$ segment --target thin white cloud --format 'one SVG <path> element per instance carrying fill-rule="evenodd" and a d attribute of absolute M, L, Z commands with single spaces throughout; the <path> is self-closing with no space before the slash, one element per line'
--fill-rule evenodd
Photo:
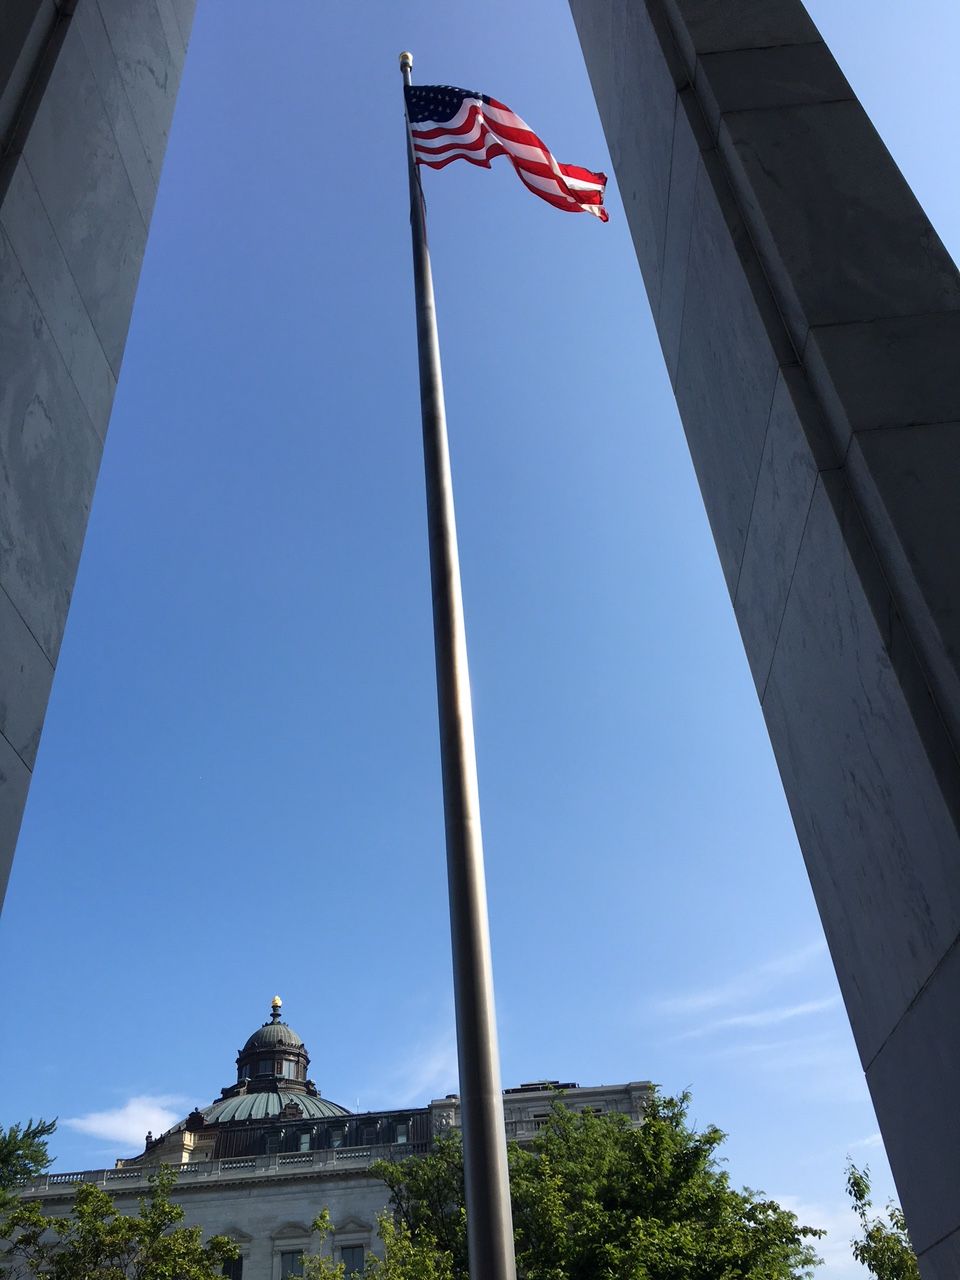
<path fill-rule="evenodd" d="M 431 1037 L 413 1044 L 386 1075 L 368 1086 L 367 1096 L 361 1100 L 364 1107 L 372 1105 L 401 1106 L 421 1104 L 458 1089 L 458 1066 L 454 1031 L 451 1025 Z"/>
<path fill-rule="evenodd" d="M 141 1095 L 132 1097 L 119 1107 L 65 1119 L 62 1123 L 75 1131 L 118 1143 L 125 1150 L 142 1148 L 146 1134 L 149 1130 L 156 1136 L 168 1129 L 181 1119 L 191 1104 L 190 1100 L 174 1095 Z"/>
<path fill-rule="evenodd" d="M 837 1006 L 840 1001 L 839 996 L 832 996 L 827 998 L 732 1015 L 697 1026 L 683 1033 L 678 1039 L 685 1039 L 705 1036 L 733 1029 L 756 1028 L 773 1026 L 799 1018 L 811 1016 Z"/>
<path fill-rule="evenodd" d="M 776 1090 L 786 1092 L 795 1102 L 800 1096 L 809 1101 L 869 1105 L 869 1096 L 853 1045 L 838 1037 L 834 1030 L 810 1032 L 780 1039 L 739 1039 L 732 1042 L 713 1045 L 700 1051 L 704 1058 L 717 1061 L 742 1061 L 756 1083 L 763 1081 Z M 848 1150 L 845 1146 L 838 1151 L 838 1159 Z"/>
<path fill-rule="evenodd" d="M 812 1054 L 821 1055 L 825 1053 L 837 1054 L 840 1050 L 834 1035 L 830 1033 L 799 1037 L 795 1036 L 776 1040 L 741 1040 L 711 1049 L 707 1052 L 707 1056 L 714 1059 L 734 1059 L 742 1057 L 764 1057 L 774 1059 L 791 1059 L 799 1052 L 804 1051 L 804 1059 L 809 1060 Z"/>
<path fill-rule="evenodd" d="M 841 1201 L 828 1205 L 817 1202 L 810 1202 L 792 1195 L 779 1195 L 772 1197 L 796 1215 L 801 1224 L 824 1229 L 828 1234 L 813 1244 L 825 1265 L 815 1273 L 818 1280 L 866 1280 L 868 1273 L 852 1256 L 850 1242 L 857 1233 L 858 1222 L 853 1211 L 847 1202 Z"/>
<path fill-rule="evenodd" d="M 851 1150 L 860 1149 L 883 1148 L 883 1142 L 882 1135 L 878 1132 L 876 1132 L 849 1144 Z"/>
<path fill-rule="evenodd" d="M 689 1014 L 753 1001 L 777 986 L 784 980 L 808 969 L 826 953 L 826 942 L 820 939 L 783 956 L 776 957 L 738 975 L 721 984 L 711 986 L 696 992 L 682 994 L 662 1000 L 656 1006 L 660 1012 L 673 1015 Z"/>

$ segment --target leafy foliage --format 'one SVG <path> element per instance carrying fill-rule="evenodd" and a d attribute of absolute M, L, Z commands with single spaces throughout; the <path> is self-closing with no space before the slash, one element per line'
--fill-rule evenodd
<path fill-rule="evenodd" d="M 519 1280 L 799 1280 L 810 1275 L 818 1261 L 811 1240 L 823 1232 L 800 1225 L 793 1214 L 750 1190 L 734 1190 L 715 1155 L 725 1136 L 714 1127 L 698 1131 L 688 1123 L 689 1096 L 671 1097 L 653 1096 L 641 1126 L 634 1129 L 623 1115 L 571 1112 L 558 1101 L 530 1150 L 510 1147 L 510 1172 Z M 387 1280 L 468 1280 L 462 1156 L 458 1135 L 442 1138 L 431 1155 L 374 1166 L 390 1189 L 395 1222 L 383 1224 L 386 1262 L 372 1261 L 367 1274 Z"/>
<path fill-rule="evenodd" d="M 343 1263 L 335 1263 L 321 1253 L 304 1255 L 302 1270 L 303 1280 L 342 1280 L 345 1269 Z M 332 1231 L 332 1221 L 328 1210 L 325 1207 L 312 1224 L 314 1232 L 319 1233 L 319 1243 L 321 1250 L 327 1235 Z"/>
<path fill-rule="evenodd" d="M 380 1161 L 373 1165 L 372 1172 L 387 1184 L 394 1213 L 397 1253 L 405 1251 L 405 1241 L 434 1258 L 443 1257 L 451 1280 L 461 1280 L 467 1276 L 467 1235 L 462 1144 L 459 1133 L 451 1133 L 438 1138 L 431 1153 L 397 1162 Z M 396 1280 L 405 1280 L 406 1272 L 399 1269 Z M 395 1280 L 388 1271 L 383 1280 Z"/>
<path fill-rule="evenodd" d="M 184 1210 L 170 1201 L 170 1193 L 177 1176 L 165 1166 L 150 1178 L 150 1194 L 140 1199 L 140 1214 L 134 1217 L 118 1213 L 108 1193 L 92 1183 L 77 1183 L 75 1200 L 69 1216 L 46 1216 L 38 1202 L 22 1202 L 10 1215 L 6 1225 L 13 1238 L 4 1259 L 14 1277 L 48 1277 L 52 1280 L 203 1280 L 220 1280 L 224 1263 L 239 1256 L 236 1244 L 221 1235 L 202 1245 L 200 1227 L 181 1227 Z"/>
<path fill-rule="evenodd" d="M 435 1239 L 426 1231 L 421 1231 L 415 1238 L 409 1227 L 402 1223 L 396 1224 L 385 1214 L 379 1221 L 379 1232 L 385 1248 L 385 1259 L 371 1257 L 365 1270 L 365 1280 L 454 1280 L 451 1254 L 440 1247 Z"/>
<path fill-rule="evenodd" d="M 31 1118 L 24 1127 L 17 1123 L 6 1129 L 0 1128 L 0 1215 L 17 1201 L 12 1189 L 20 1182 L 41 1174 L 51 1163 L 46 1140 L 56 1129 L 56 1121 L 46 1122 L 41 1119 L 35 1125 Z"/>
<path fill-rule="evenodd" d="M 379 1219 L 379 1233 L 385 1249 L 385 1258 L 368 1255 L 361 1280 L 453 1280 L 449 1254 L 444 1252 L 428 1232 L 421 1232 L 416 1240 L 406 1223 L 393 1221 L 387 1214 Z M 343 1280 L 345 1272 L 344 1263 L 335 1262 L 321 1253 L 304 1256 L 302 1273 L 305 1280 Z M 324 1209 L 313 1224 L 313 1230 L 319 1234 L 321 1248 L 332 1228 L 328 1210 Z"/>
<path fill-rule="evenodd" d="M 847 1189 L 861 1224 L 862 1238 L 852 1241 L 852 1250 L 855 1258 L 864 1265 L 876 1280 L 920 1280 L 919 1267 L 908 1236 L 904 1215 L 900 1207 L 890 1201 L 886 1206 L 886 1222 L 882 1216 L 869 1217 L 872 1207 L 869 1169 L 859 1170 L 851 1161 L 847 1168 Z"/>

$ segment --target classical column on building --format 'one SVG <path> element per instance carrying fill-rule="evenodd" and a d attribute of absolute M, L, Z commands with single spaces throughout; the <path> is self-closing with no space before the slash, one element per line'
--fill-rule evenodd
<path fill-rule="evenodd" d="M 925 1280 L 954 1280 L 960 1272 L 960 946 L 960 554 L 960 275 L 799 0 L 570 0 L 697 476 L 864 1068 Z"/>
<path fill-rule="evenodd" d="M 31 776 L 88 518 L 196 0 L 2 0 L 0 7 L 0 562 L 0 901 L 5 888 Z"/>

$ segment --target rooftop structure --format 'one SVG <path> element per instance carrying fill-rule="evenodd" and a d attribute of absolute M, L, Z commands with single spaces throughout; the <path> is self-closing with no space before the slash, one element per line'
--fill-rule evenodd
<path fill-rule="evenodd" d="M 205 1237 L 224 1233 L 239 1243 L 242 1255 L 232 1280 L 281 1280 L 298 1274 L 301 1253 L 318 1245 L 310 1225 L 322 1208 L 329 1208 L 335 1231 L 327 1247 L 352 1270 L 361 1270 L 365 1253 L 377 1249 L 376 1220 L 387 1204 L 386 1186 L 368 1172 L 374 1161 L 426 1154 L 437 1135 L 460 1128 L 460 1098 L 454 1093 L 420 1107 L 355 1113 L 323 1096 L 307 1074 L 310 1058 L 302 1038 L 281 1017 L 282 1001 L 275 996 L 268 1021 L 250 1035 L 236 1056 L 236 1077 L 208 1107 L 196 1109 L 161 1135 L 146 1134 L 144 1151 L 109 1168 L 46 1174 L 23 1186 L 24 1197 L 43 1200 L 49 1212 L 68 1212 L 77 1182 L 93 1182 L 107 1189 L 122 1212 L 136 1212 L 136 1200 L 160 1164 L 172 1165 L 179 1172 L 173 1198 L 184 1206 L 186 1225 L 200 1225 Z M 503 1091 L 507 1139 L 528 1143 L 534 1138 L 558 1095 L 575 1110 L 620 1111 L 638 1124 L 651 1086 L 648 1082 L 589 1087 L 541 1079 Z"/>

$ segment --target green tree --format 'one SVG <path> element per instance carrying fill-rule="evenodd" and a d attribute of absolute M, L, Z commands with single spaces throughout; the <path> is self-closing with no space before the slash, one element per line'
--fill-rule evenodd
<path fill-rule="evenodd" d="M 435 1240 L 426 1232 L 421 1232 L 415 1240 L 407 1224 L 394 1221 L 388 1214 L 379 1219 L 378 1229 L 385 1251 L 385 1257 L 368 1256 L 361 1280 L 454 1280 L 449 1254 L 438 1248 Z M 304 1280 L 344 1280 L 345 1266 L 320 1253 L 304 1256 L 302 1272 Z M 313 1230 L 319 1234 L 320 1249 L 332 1228 L 329 1212 L 325 1208 L 313 1223 Z"/>
<path fill-rule="evenodd" d="M 519 1280 L 797 1280 L 811 1275 L 819 1260 L 810 1241 L 824 1233 L 800 1224 L 793 1214 L 755 1192 L 733 1188 L 716 1155 L 725 1135 L 713 1126 L 700 1132 L 688 1122 L 689 1097 L 652 1097 L 642 1125 L 633 1129 L 626 1117 L 614 1114 L 574 1113 L 557 1102 L 531 1149 L 510 1147 L 510 1172 Z M 374 1166 L 390 1190 L 395 1220 L 385 1238 L 386 1262 L 372 1262 L 367 1273 L 383 1280 L 468 1280 L 461 1149 L 457 1136 L 442 1139 L 431 1155 Z M 430 1258 L 434 1271 L 424 1270 L 424 1258 Z"/>
<path fill-rule="evenodd" d="M 847 1189 L 860 1221 L 862 1236 L 852 1242 L 852 1250 L 855 1258 L 864 1265 L 876 1280 L 920 1280 L 919 1268 L 907 1231 L 903 1212 L 894 1202 L 888 1202 L 886 1206 L 886 1220 L 880 1215 L 870 1217 L 872 1207 L 869 1169 L 860 1170 L 850 1161 L 847 1167 Z"/>
<path fill-rule="evenodd" d="M 17 1123 L 6 1129 L 0 1128 L 0 1219 L 17 1200 L 14 1189 L 18 1183 L 42 1173 L 51 1163 L 46 1141 L 56 1128 L 56 1121 L 46 1122 L 40 1119 L 35 1125 L 31 1118 L 24 1127 Z"/>
<path fill-rule="evenodd" d="M 14 1277 L 42 1277 L 52 1280 L 179 1280 L 220 1280 L 224 1263 L 238 1257 L 238 1247 L 226 1237 L 216 1236 L 203 1246 L 200 1227 L 181 1227 L 184 1210 L 169 1199 L 176 1177 L 172 1169 L 162 1166 L 150 1179 L 150 1193 L 141 1199 L 139 1216 L 119 1214 L 107 1192 L 92 1183 L 77 1183 L 75 1200 L 68 1216 L 46 1216 L 38 1202 L 21 1202 L 9 1217 L 6 1225 L 12 1236 L 4 1260 Z"/>
<path fill-rule="evenodd" d="M 343 1263 L 337 1263 L 319 1252 L 314 1254 L 305 1255 L 303 1259 L 302 1274 L 305 1280 L 343 1280 L 345 1269 Z M 326 1237 L 332 1232 L 332 1221 L 328 1210 L 324 1208 L 312 1224 L 313 1231 L 319 1234 L 319 1246 L 322 1250 Z"/>
<path fill-rule="evenodd" d="M 364 1280 L 454 1280 L 452 1258 L 449 1252 L 443 1250 L 429 1233 L 422 1231 L 415 1236 L 405 1224 L 395 1222 L 385 1214 L 379 1221 L 379 1232 L 385 1248 L 385 1258 L 369 1257 L 364 1273 Z"/>
<path fill-rule="evenodd" d="M 371 1170 L 384 1181 L 389 1189 L 396 1227 L 397 1253 L 403 1252 L 407 1240 L 432 1257 L 444 1257 L 451 1277 L 457 1280 L 467 1277 L 467 1237 L 462 1146 L 459 1134 L 453 1133 L 439 1137 L 429 1155 L 396 1162 L 378 1161 Z M 398 1269 L 397 1280 L 403 1280 L 407 1272 Z M 395 1280 L 389 1273 L 382 1280 Z"/>

